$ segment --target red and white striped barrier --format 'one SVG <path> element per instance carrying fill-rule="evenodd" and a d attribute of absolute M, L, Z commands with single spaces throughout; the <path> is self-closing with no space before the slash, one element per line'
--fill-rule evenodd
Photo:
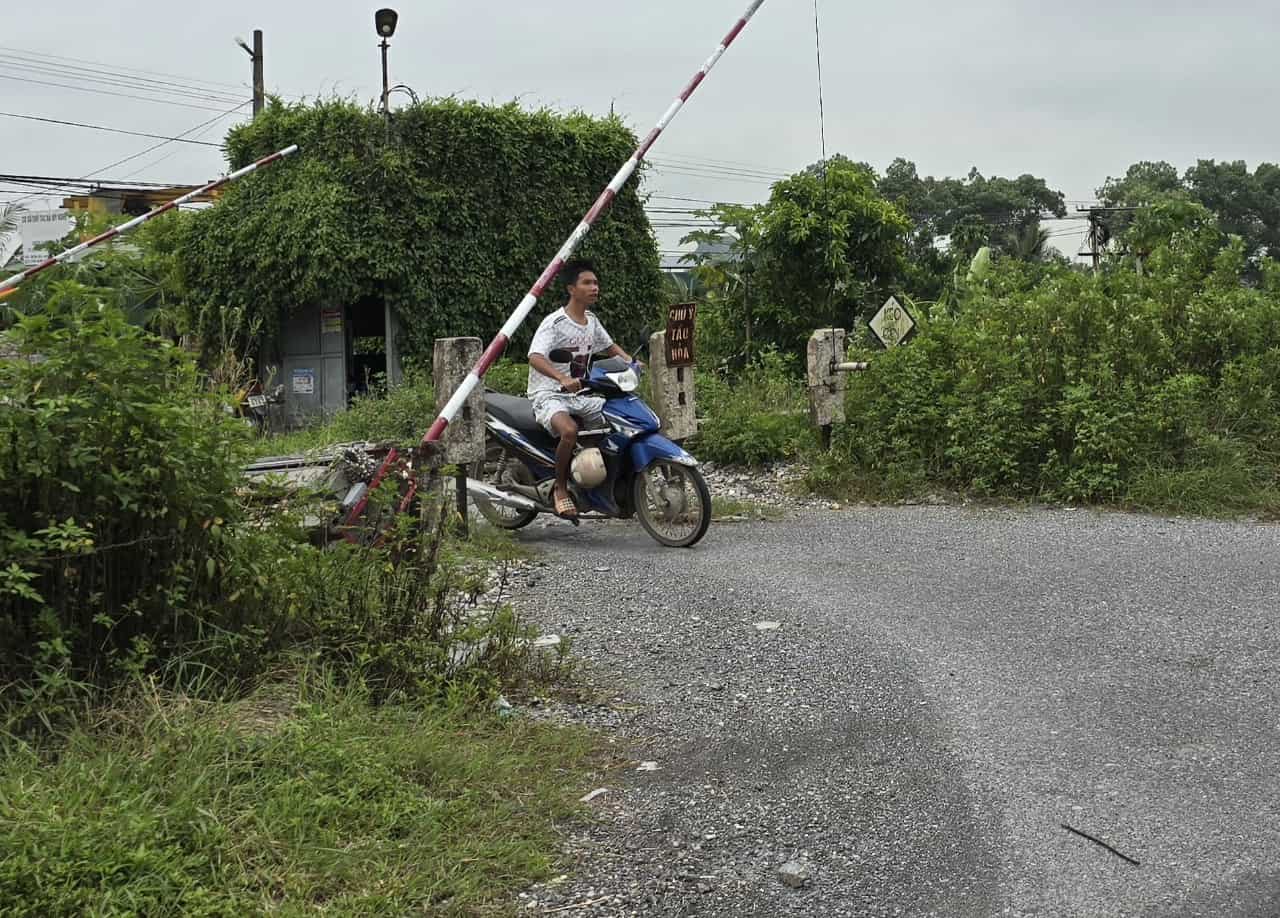
<path fill-rule="evenodd" d="M 490 367 L 501 356 L 510 340 L 531 311 L 539 298 L 553 281 L 601 215 L 621 190 L 664 130 L 758 10 L 765 0 L 753 0 L 749 7 L 686 86 L 608 185 L 544 271 L 479 359 L 475 366 L 449 400 L 422 440 L 422 445 L 437 441 Z"/>
<path fill-rule="evenodd" d="M 15 288 L 33 276 L 57 264 L 72 258 L 94 246 L 124 234 L 142 224 L 199 196 L 292 154 L 298 150 L 298 145 L 291 145 L 206 185 L 179 197 L 127 222 L 106 231 L 61 253 L 0 282 L 0 292 Z"/>

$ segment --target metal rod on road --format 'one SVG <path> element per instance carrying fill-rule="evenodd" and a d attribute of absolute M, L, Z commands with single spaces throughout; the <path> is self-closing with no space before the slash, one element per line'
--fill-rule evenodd
<path fill-rule="evenodd" d="M 596 221 L 617 195 L 664 130 L 761 6 L 765 0 L 753 0 L 747 10 L 681 92 L 648 135 L 614 177 L 535 283 L 445 406 L 422 440 L 422 445 L 437 441 L 491 365 L 501 356 L 510 340 L 541 296 L 588 233 Z"/>
<path fill-rule="evenodd" d="M 183 195 L 123 224 L 112 228 L 56 256 L 50 258 L 0 282 L 0 292 L 15 288 L 33 276 L 55 265 L 74 257 L 93 246 L 125 234 L 143 223 L 199 196 L 292 154 L 298 150 L 298 145 L 291 145 L 193 191 Z"/>

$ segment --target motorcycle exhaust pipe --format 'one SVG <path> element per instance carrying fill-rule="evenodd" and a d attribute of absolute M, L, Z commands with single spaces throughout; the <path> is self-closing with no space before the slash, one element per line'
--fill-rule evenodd
<path fill-rule="evenodd" d="M 471 497 L 491 503 L 527 511 L 538 511 L 542 509 L 534 502 L 526 498 L 498 489 L 472 478 L 468 478 L 466 484 L 468 493 Z"/>

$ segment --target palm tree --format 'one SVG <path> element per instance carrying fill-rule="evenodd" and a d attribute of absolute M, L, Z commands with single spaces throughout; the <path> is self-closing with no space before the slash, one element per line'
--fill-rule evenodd
<path fill-rule="evenodd" d="M 1045 260 L 1048 255 L 1049 232 L 1037 222 L 1033 222 L 1026 225 L 1022 230 L 1009 233 L 1006 239 L 1004 248 L 1008 255 L 1019 260 L 1027 262 L 1040 262 Z"/>
<path fill-rule="evenodd" d="M 20 205 L 10 203 L 0 205 L 0 269 L 7 260 L 11 252 L 12 235 L 17 231 L 19 223 L 19 217 L 23 209 Z"/>

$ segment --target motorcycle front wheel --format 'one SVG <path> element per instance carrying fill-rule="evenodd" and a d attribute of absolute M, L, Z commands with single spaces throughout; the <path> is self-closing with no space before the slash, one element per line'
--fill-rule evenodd
<path fill-rule="evenodd" d="M 486 443 L 485 459 L 472 464 L 470 474 L 478 480 L 497 488 L 503 488 L 509 478 L 513 479 L 522 484 L 532 484 L 532 479 L 521 462 L 510 455 L 500 442 L 490 436 Z M 539 513 L 496 504 L 479 496 L 471 498 L 477 509 L 488 522 L 500 529 L 516 530 L 528 525 Z"/>
<path fill-rule="evenodd" d="M 691 547 L 704 536 L 710 524 L 712 513 L 710 492 L 698 468 L 666 460 L 659 460 L 635 476 L 633 483 L 633 499 L 637 517 L 648 534 L 661 544 L 671 547 Z"/>

